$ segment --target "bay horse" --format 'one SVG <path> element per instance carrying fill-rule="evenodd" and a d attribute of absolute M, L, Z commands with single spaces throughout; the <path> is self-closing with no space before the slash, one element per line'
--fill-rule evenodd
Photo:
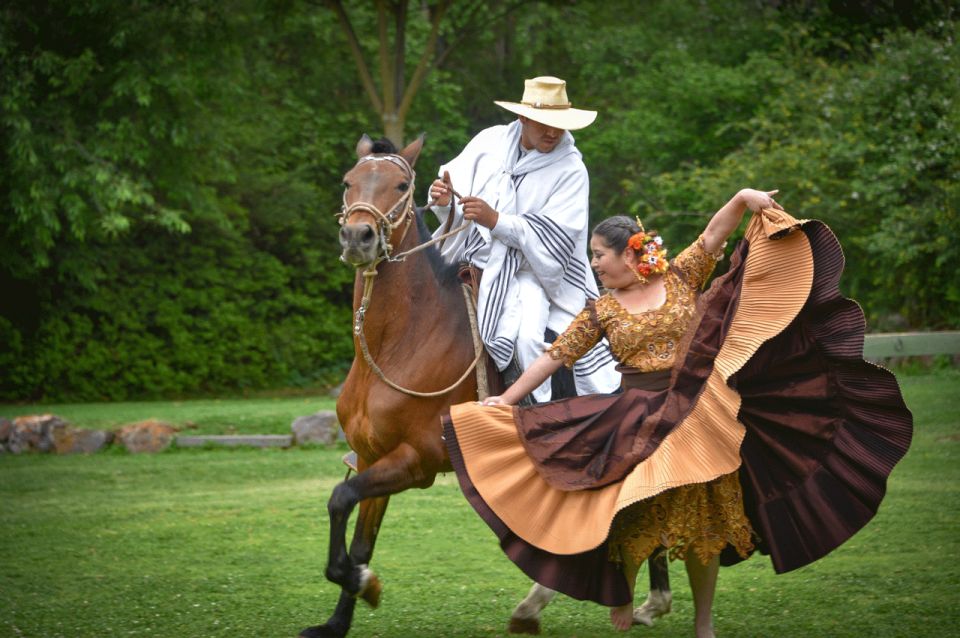
<path fill-rule="evenodd" d="M 457 266 L 444 263 L 437 249 L 416 250 L 430 240 L 430 232 L 413 205 L 415 174 L 413 168 L 424 144 L 422 136 L 397 153 L 392 144 L 374 141 L 364 134 L 356 146 L 357 164 L 344 175 L 343 209 L 340 218 L 341 260 L 357 269 L 353 296 L 355 357 L 337 402 L 336 412 L 347 442 L 357 455 L 357 473 L 335 486 L 327 505 L 330 522 L 328 556 L 325 576 L 341 588 L 336 608 L 324 624 L 303 629 L 300 638 L 344 637 L 351 627 L 357 598 L 377 607 L 382 586 L 369 566 L 389 497 L 412 487 L 427 488 L 434 483 L 437 473 L 453 471 L 439 424 L 451 405 L 478 399 L 476 375 L 466 373 L 482 358 L 475 353 L 467 304 Z M 515 610 L 509 628 L 512 633 L 539 633 L 539 613 L 555 593 L 537 584 Z M 346 529 L 350 515 L 359 503 L 359 512 L 349 550 L 346 544 Z M 654 562 L 651 558 L 651 583 L 653 587 Z M 410 391 L 393 381 L 399 378 Z M 665 562 L 657 574 L 666 574 Z"/>
<path fill-rule="evenodd" d="M 357 454 L 357 473 L 335 487 L 328 502 L 330 532 L 326 578 L 341 587 L 338 605 L 325 624 L 303 629 L 301 638 L 343 637 L 350 628 L 358 597 L 375 607 L 379 603 L 380 583 L 368 567 L 389 497 L 410 488 L 428 488 L 434 483 L 437 473 L 453 471 L 441 433 L 441 418 L 453 404 L 478 399 L 476 376 L 470 373 L 456 383 L 476 359 L 465 299 L 455 265 L 445 265 L 438 251 L 432 248 L 412 254 L 403 261 L 391 261 L 393 253 L 407 251 L 430 238 L 425 223 L 413 210 L 414 166 L 423 144 L 422 137 L 399 151 L 364 135 L 356 145 L 357 163 L 344 177 L 344 205 L 340 227 L 341 260 L 357 269 L 353 303 L 356 319 L 354 327 L 355 357 L 336 405 L 337 414 L 348 444 Z M 426 393 L 451 388 L 438 396 L 412 396 L 393 387 L 388 380 L 401 380 L 404 386 Z M 359 512 L 349 551 L 346 546 L 346 528 L 350 514 L 359 503 Z"/>

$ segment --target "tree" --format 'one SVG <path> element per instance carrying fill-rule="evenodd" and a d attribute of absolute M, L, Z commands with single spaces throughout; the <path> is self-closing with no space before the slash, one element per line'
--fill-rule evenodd
<path fill-rule="evenodd" d="M 454 0 L 438 0 L 433 4 L 424 2 L 417 8 L 411 10 L 409 0 L 376 0 L 377 57 L 379 73 L 379 91 L 364 50 L 364 46 L 341 0 L 325 0 L 325 4 L 335 13 L 347 42 L 358 76 L 372 108 L 380 116 L 385 136 L 399 147 L 405 143 L 404 135 L 407 119 L 416 97 L 429 73 L 441 66 L 448 57 L 467 37 L 484 31 L 504 19 L 521 6 L 537 4 L 520 0 L 497 2 L 478 0 L 463 5 L 457 18 L 447 21 L 447 28 L 443 30 L 444 20 Z M 407 51 L 408 35 L 414 36 L 419 43 L 420 53 L 414 70 L 407 79 Z M 413 13 L 424 18 L 411 24 L 408 18 Z"/>
<path fill-rule="evenodd" d="M 441 22 L 452 0 L 439 0 L 435 5 L 426 5 L 423 11 L 429 24 L 429 34 L 414 71 L 408 82 L 406 76 L 406 41 L 409 0 L 376 0 L 380 91 L 378 91 L 363 52 L 361 43 L 341 0 L 327 0 L 327 4 L 336 14 L 350 49 L 358 75 L 373 109 L 380 115 L 386 137 L 399 147 L 403 147 L 405 122 L 415 96 L 432 66 Z M 393 26 L 393 42 L 390 37 L 390 22 Z"/>

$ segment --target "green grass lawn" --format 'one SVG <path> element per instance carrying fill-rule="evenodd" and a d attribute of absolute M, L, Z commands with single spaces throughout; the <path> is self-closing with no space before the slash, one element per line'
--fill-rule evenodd
<path fill-rule="evenodd" d="M 324 621 L 336 602 L 337 589 L 323 578 L 327 529 L 326 498 L 344 473 L 339 459 L 344 449 L 174 450 L 151 456 L 134 456 L 117 449 L 91 456 L 0 455 L 0 637 L 90 636 L 239 637 L 294 636 L 302 627 Z M 762 555 L 721 572 L 715 611 L 717 635 L 732 637 L 880 636 L 943 637 L 958 635 L 960 555 L 960 372 L 943 371 L 900 379 L 917 425 L 912 448 L 890 478 L 888 495 L 877 517 L 848 543 L 812 566 L 777 576 Z M 382 603 L 377 611 L 359 606 L 352 635 L 406 638 L 413 636 L 504 636 L 507 617 L 529 586 L 525 577 L 502 555 L 493 537 L 461 496 L 454 477 L 447 474 L 430 489 L 395 496 L 388 510 L 372 565 L 385 582 Z M 543 615 L 545 636 L 613 636 L 605 608 L 560 597 Z M 653 628 L 635 627 L 628 635 L 660 638 L 690 636 L 692 605 L 682 566 L 673 564 L 674 610 Z M 238 404 L 228 414 L 245 414 Z"/>

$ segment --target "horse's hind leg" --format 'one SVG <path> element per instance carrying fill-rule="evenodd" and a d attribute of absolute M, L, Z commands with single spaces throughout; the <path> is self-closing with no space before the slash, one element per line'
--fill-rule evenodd
<path fill-rule="evenodd" d="M 634 610 L 634 624 L 653 625 L 655 620 L 670 612 L 672 603 L 672 594 L 670 588 L 667 554 L 665 549 L 659 548 L 647 559 L 650 573 L 650 591 L 645 602 Z M 508 632 L 516 634 L 540 634 L 540 613 L 552 600 L 557 592 L 534 582 L 528 594 L 517 606 L 511 616 L 508 627 Z"/>
<path fill-rule="evenodd" d="M 634 610 L 633 620 L 634 624 L 643 624 L 651 627 L 656 619 L 670 612 L 672 603 L 672 594 L 670 589 L 667 553 L 664 548 L 659 548 L 648 558 L 648 564 L 650 575 L 650 590 L 646 601 Z"/>
<path fill-rule="evenodd" d="M 508 632 L 516 634 L 540 634 L 540 613 L 556 595 L 555 591 L 539 584 L 534 582 L 526 597 L 517 605 L 512 614 L 508 626 Z"/>

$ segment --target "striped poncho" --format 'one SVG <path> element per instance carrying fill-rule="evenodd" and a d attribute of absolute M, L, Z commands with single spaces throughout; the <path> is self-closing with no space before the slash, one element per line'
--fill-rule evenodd
<path fill-rule="evenodd" d="M 515 356 L 524 369 L 533 361 L 517 344 L 519 334 L 542 336 L 546 327 L 560 334 L 589 300 L 598 297 L 598 290 L 587 260 L 589 178 L 572 136 L 567 131 L 555 149 L 547 154 L 534 150 L 524 151 L 520 145 L 521 122 L 516 121 L 508 125 L 495 126 L 480 132 L 455 159 L 440 168 L 439 174 L 449 171 L 453 185 L 460 193 L 481 198 L 500 213 L 499 220 L 493 230 L 474 224 L 470 229 L 447 240 L 442 253 L 447 262 L 466 261 L 484 270 L 479 293 L 478 311 L 481 334 L 486 347 L 502 371 Z M 619 375 L 605 341 L 579 360 L 574 370 L 578 393 L 612 392 L 619 384 Z M 447 221 L 450 206 L 433 208 L 441 222 Z M 462 224 L 462 211 L 458 203 L 452 227 Z M 545 392 L 535 393 L 539 401 L 549 397 L 549 382 Z"/>

